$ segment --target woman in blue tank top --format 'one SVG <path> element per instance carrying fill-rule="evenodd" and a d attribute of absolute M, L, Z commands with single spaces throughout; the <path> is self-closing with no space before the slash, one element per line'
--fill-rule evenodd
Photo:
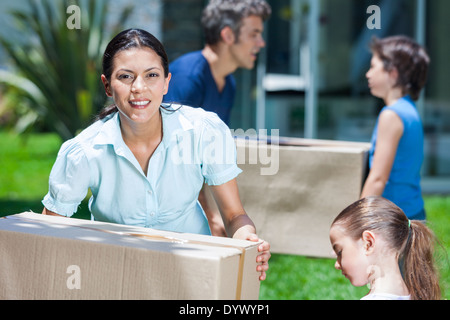
<path fill-rule="evenodd" d="M 420 172 L 424 154 L 423 150 L 424 136 L 422 123 L 414 102 L 419 98 L 420 93 L 426 82 L 430 59 L 424 49 L 411 39 L 403 36 L 396 36 L 383 39 L 374 38 L 371 44 L 372 57 L 370 69 L 366 75 L 372 95 L 384 100 L 386 106 L 381 111 L 374 129 L 372 139 L 372 145 L 369 156 L 370 172 L 362 191 L 361 198 L 373 195 L 382 196 L 392 201 L 403 210 L 409 219 L 422 220 L 426 219 L 420 183 Z"/>

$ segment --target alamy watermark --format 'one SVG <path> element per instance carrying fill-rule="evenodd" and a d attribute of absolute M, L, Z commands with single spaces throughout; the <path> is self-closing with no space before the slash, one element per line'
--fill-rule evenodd
<path fill-rule="evenodd" d="M 81 11 L 79 6 L 75 5 L 71 5 L 67 7 L 66 13 L 71 15 L 67 18 L 66 23 L 67 28 L 71 30 L 76 29 L 81 29 Z"/>
<path fill-rule="evenodd" d="M 279 139 L 280 141 L 279 129 L 270 129 L 270 136 L 267 129 L 261 129 L 257 131 L 254 129 L 249 129 L 245 131 L 241 128 L 236 130 L 231 130 L 233 136 L 235 136 L 237 144 L 237 165 L 241 164 L 260 165 L 260 174 L 264 176 L 268 176 L 277 174 L 279 170 Z"/>
<path fill-rule="evenodd" d="M 241 165 L 246 164 L 259 166 L 261 175 L 274 175 L 278 173 L 279 167 L 279 129 L 270 130 L 270 136 L 267 129 L 249 129 L 245 131 L 242 129 L 232 129 L 225 134 L 223 130 L 211 128 L 200 133 L 192 133 L 192 131 L 177 130 L 173 132 L 171 138 L 176 146 L 171 151 L 169 155 L 173 164 L 178 165 L 200 165 L 226 169 L 226 167 L 234 164 Z"/>
<path fill-rule="evenodd" d="M 66 285 L 69 290 L 71 290 L 77 289 L 77 290 L 81 289 L 81 270 L 79 266 L 77 265 L 71 265 L 67 267 L 66 273 L 71 275 L 67 278 Z"/>
<path fill-rule="evenodd" d="M 367 20 L 366 24 L 367 28 L 371 30 L 376 29 L 381 29 L 381 10 L 379 6 L 375 5 L 370 5 L 367 9 L 366 13 L 371 15 L 370 16 Z"/>

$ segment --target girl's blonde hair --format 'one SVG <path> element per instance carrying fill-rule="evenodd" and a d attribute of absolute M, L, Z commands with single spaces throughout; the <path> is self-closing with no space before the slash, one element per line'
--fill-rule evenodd
<path fill-rule="evenodd" d="M 410 221 L 399 207 L 390 201 L 381 197 L 367 197 L 352 204 L 342 211 L 333 222 L 332 225 L 338 225 L 344 228 L 345 233 L 356 240 L 361 239 L 363 232 L 368 230 L 375 231 L 383 237 L 398 254 L 399 261 L 403 261 L 400 266 L 405 283 L 410 293 L 412 300 L 439 300 L 441 297 L 441 292 L 439 284 L 439 276 L 434 263 L 434 250 L 436 239 L 432 231 L 423 223 L 419 221 Z"/>

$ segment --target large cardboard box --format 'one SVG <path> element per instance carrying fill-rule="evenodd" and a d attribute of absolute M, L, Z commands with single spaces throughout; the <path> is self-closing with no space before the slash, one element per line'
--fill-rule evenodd
<path fill-rule="evenodd" d="M 259 274 L 256 269 L 257 243 L 224 238 L 197 235 L 166 232 L 137 227 L 29 213 L 24 213 L 0 218 L 0 299 L 200 299 L 259 299 Z"/>
<path fill-rule="evenodd" d="M 258 236 L 270 243 L 272 252 L 320 257 L 332 257 L 332 250 L 329 240 L 329 229 L 332 222 L 342 209 L 358 199 L 366 176 L 369 144 L 349 142 L 287 138 L 281 137 L 271 141 L 267 139 L 259 140 L 236 138 L 239 167 L 244 171 L 238 178 L 239 189 L 244 208 L 256 225 Z"/>

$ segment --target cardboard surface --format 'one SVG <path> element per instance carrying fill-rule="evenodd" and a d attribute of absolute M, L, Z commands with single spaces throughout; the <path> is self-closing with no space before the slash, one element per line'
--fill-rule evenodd
<path fill-rule="evenodd" d="M 253 300 L 259 297 L 259 274 L 256 270 L 257 243 L 246 241 L 198 235 L 167 232 L 137 227 L 60 217 L 48 216 L 29 212 L 0 218 L 0 299 L 248 299 Z"/>
<path fill-rule="evenodd" d="M 295 254 L 316 257 L 332 257 L 332 250 L 329 240 L 329 229 L 333 220 L 344 208 L 358 199 L 366 176 L 368 153 L 371 144 L 336 141 L 279 138 L 279 145 L 236 138 L 239 166 L 244 172 L 237 177 L 242 202 L 246 211 L 255 224 L 258 236 L 269 242 L 273 253 Z M 266 174 L 273 173 L 275 169 L 279 169 L 275 174 Z"/>

